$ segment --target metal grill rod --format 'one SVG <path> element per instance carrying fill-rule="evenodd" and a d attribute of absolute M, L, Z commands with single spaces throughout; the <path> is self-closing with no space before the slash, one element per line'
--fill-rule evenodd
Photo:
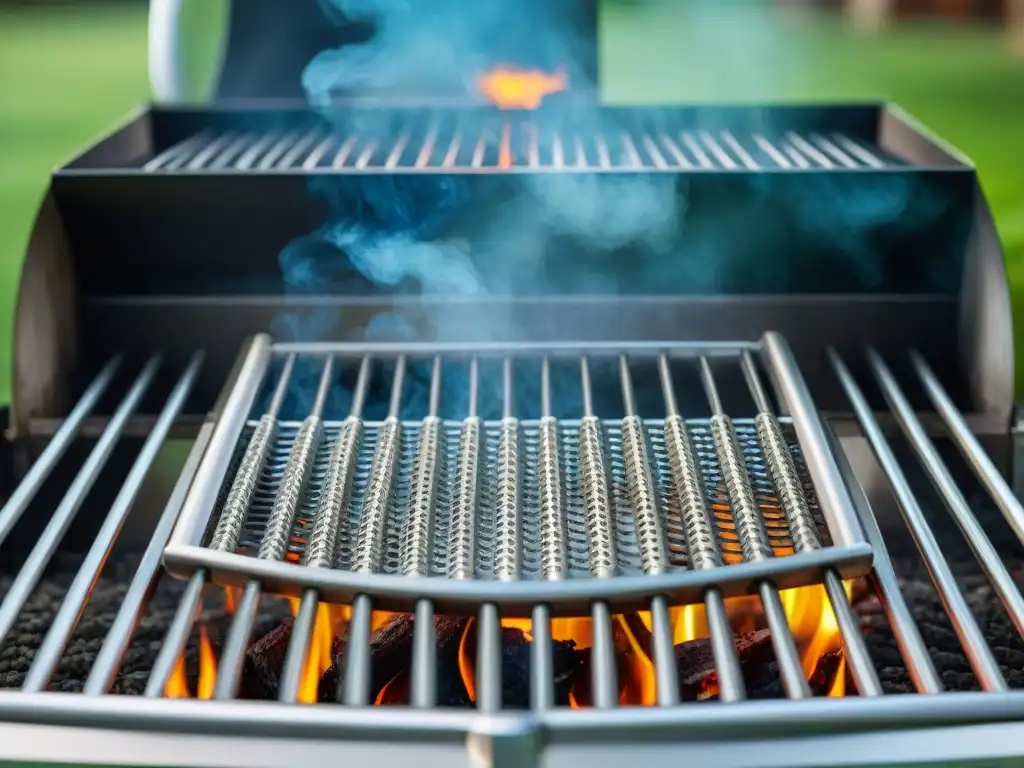
<path fill-rule="evenodd" d="M 411 500 L 406 530 L 405 560 L 414 572 L 422 576 L 430 576 L 430 563 L 433 543 L 439 469 L 442 446 L 439 414 L 442 376 L 442 358 L 438 355 L 434 360 L 431 373 L 428 414 L 423 424 L 420 447 L 417 458 L 417 479 L 413 483 L 413 493 L 422 495 Z M 414 618 L 410 700 L 413 707 L 431 708 L 435 705 L 437 688 L 436 667 L 436 622 L 433 602 L 429 599 L 422 599 L 416 602 Z"/>
<path fill-rule="evenodd" d="M 116 410 L 103 434 L 96 444 L 71 484 L 8 591 L 0 605 L 0 645 L 4 642 L 68 528 L 110 457 L 131 417 L 140 405 L 154 378 L 161 361 L 160 356 L 154 356 L 147 362 Z"/>
<path fill-rule="evenodd" d="M 109 361 L 90 384 L 81 398 L 55 433 L 0 512 L 0 547 L 4 543 L 42 486 L 74 440 L 83 423 L 93 410 L 107 389 L 122 362 L 121 356 L 116 356 Z"/>
<path fill-rule="evenodd" d="M 1005 519 L 1020 541 L 1024 544 L 1024 508 L 985 450 L 974 436 L 969 426 L 920 353 L 913 349 L 910 354 L 913 365 L 932 403 L 945 422 L 954 441 L 965 459 L 1001 510 Z"/>
<path fill-rule="evenodd" d="M 622 355 L 619 368 L 625 416 L 623 423 L 623 436 L 631 428 L 633 448 L 632 470 L 627 469 L 627 481 L 633 492 L 633 503 L 638 539 L 641 543 L 642 554 L 648 562 L 647 573 L 658 574 L 663 573 L 667 555 L 662 520 L 663 511 L 658 503 L 647 448 L 647 436 L 642 421 L 638 418 L 634 387 L 628 357 Z M 666 599 L 659 595 L 650 601 L 653 664 L 655 668 L 657 701 L 660 706 L 673 706 L 679 702 L 678 677 L 678 666 L 675 654 L 673 631 Z M 645 515 L 651 519 L 642 519 Z"/>
<path fill-rule="evenodd" d="M 726 414 L 722 404 L 712 368 L 707 358 L 700 358 L 701 379 L 712 411 L 711 422 L 723 479 L 727 492 L 732 517 L 739 537 L 743 558 L 747 560 L 762 560 L 773 556 L 764 525 L 763 516 L 753 496 L 749 478 L 731 419 Z M 806 698 L 812 695 L 804 675 L 795 639 L 790 630 L 779 592 L 774 583 L 764 580 L 757 586 L 778 662 L 783 684 L 789 698 Z"/>
<path fill-rule="evenodd" d="M 339 430 L 327 470 L 319 506 L 310 534 L 306 557 L 307 565 L 314 567 L 333 567 L 339 543 L 347 534 L 348 520 L 348 502 L 354 470 L 355 452 L 361 439 L 361 417 L 372 374 L 372 358 L 364 357 L 361 362 L 348 418 Z M 315 589 L 309 589 L 304 592 L 300 607 L 292 626 L 292 631 L 279 685 L 279 700 L 284 703 L 293 703 L 297 701 L 316 619 L 319 614 L 319 595 Z"/>
<path fill-rule="evenodd" d="M 590 568 L 595 578 L 604 578 L 613 576 L 617 562 L 611 506 L 605 464 L 605 450 L 602 425 L 594 413 L 589 359 L 584 354 L 580 362 L 583 414 L 580 424 L 580 463 L 588 527 Z M 592 637 L 592 686 L 593 706 L 601 710 L 615 707 L 618 700 L 618 686 L 611 613 L 607 603 L 597 600 L 591 607 Z"/>
<path fill-rule="evenodd" d="M 206 572 L 199 570 L 190 578 L 181 596 L 178 607 L 166 633 L 161 649 L 155 660 L 149 676 L 144 694 L 146 698 L 159 698 L 163 696 L 179 658 L 183 654 L 195 620 L 200 610 Z"/>
<path fill-rule="evenodd" d="M 266 532 L 256 557 L 261 560 L 278 561 L 284 558 L 303 490 L 310 474 L 322 434 L 322 417 L 333 375 L 333 357 L 327 356 L 323 365 L 315 400 L 308 418 L 304 421 L 297 434 L 267 524 Z M 213 695 L 217 700 L 232 700 L 237 693 L 249 641 L 257 616 L 261 594 L 260 582 L 254 579 L 246 583 L 227 637 L 222 648 Z M 273 432 L 293 374 L 296 359 L 293 354 L 287 360 L 273 398 L 269 413 Z M 256 478 L 266 463 L 268 452 L 264 447 Z M 247 470 L 247 463 L 244 457 L 238 475 Z M 230 537 L 237 547 L 239 534 L 232 532 Z M 239 532 L 244 522 L 244 516 L 236 518 Z"/>
<path fill-rule="evenodd" d="M 779 495 L 780 506 L 788 522 L 795 552 L 817 551 L 821 545 L 816 525 L 812 517 L 789 450 L 767 394 L 762 385 L 755 361 L 750 353 L 744 353 L 741 358 L 743 372 L 758 412 L 756 419 L 760 441 Z M 882 688 L 839 575 L 830 567 L 824 570 L 824 586 L 842 636 L 846 659 L 861 696 L 877 696 L 882 694 Z"/>
<path fill-rule="evenodd" d="M 169 497 L 163 513 L 140 562 L 139 566 L 83 687 L 83 693 L 88 696 L 98 696 L 108 692 L 113 684 L 136 627 L 147 602 L 161 575 L 163 550 L 170 536 L 191 483 L 210 440 L 211 430 L 208 425 L 201 429 L 183 467 L 181 474 Z M 153 679 L 155 667 L 149 678 Z M 158 694 L 164 690 L 161 684 Z"/>
<path fill-rule="evenodd" d="M 870 408 L 861 390 L 838 353 L 831 349 L 830 354 L 832 364 L 840 383 L 850 402 L 879 464 L 888 478 L 908 529 L 915 542 L 966 656 L 982 688 L 987 691 L 1006 692 L 1009 688 L 977 622 L 956 582 L 955 578 L 891 448 Z"/>
<path fill-rule="evenodd" d="M 228 494 L 210 544 L 219 551 L 234 553 L 255 487 L 268 455 L 271 438 L 276 432 L 276 422 L 294 366 L 294 355 L 286 363 L 266 414 L 249 440 Z M 199 608 L 206 575 L 205 569 L 199 569 L 192 575 L 153 667 L 145 693 L 149 697 L 161 696 L 184 648 Z M 237 635 L 250 632 L 258 604 L 258 594 L 254 595 L 248 585 L 239 605 L 226 642 L 222 650 L 221 664 L 218 669 L 215 698 L 224 696 L 229 688 L 231 699 L 237 686 L 241 661 L 232 658 L 240 644 Z M 256 337 L 246 355 L 240 373 L 240 378 L 245 377 L 246 388 L 238 390 L 241 397 L 256 396 L 269 356 L 269 337 Z M 227 427 L 219 435 L 216 429 L 211 436 L 209 452 L 228 444 Z M 240 665 L 231 680 L 231 662 Z M 242 626 L 247 620 L 250 625 L 248 631 Z M 197 479 L 203 468 L 202 463 L 197 471 Z M 183 506 L 191 500 L 191 492 Z"/>
<path fill-rule="evenodd" d="M 559 452 L 560 432 L 557 421 L 552 415 L 551 378 L 550 360 L 546 355 L 541 362 L 541 421 L 538 461 L 538 478 L 541 525 L 542 572 L 545 580 L 560 580 L 567 570 L 565 536 L 566 526 L 564 500 L 561 489 L 561 468 Z M 553 656 L 554 650 L 551 626 L 550 607 L 539 603 L 533 609 L 531 626 L 533 638 L 531 650 L 532 683 L 531 688 L 531 707 L 536 711 L 542 711 L 553 707 L 555 703 Z"/>
<path fill-rule="evenodd" d="M 521 555 L 518 486 L 518 423 L 514 415 L 513 358 L 506 357 L 503 366 L 503 414 L 499 450 L 499 489 L 496 507 L 498 517 L 495 559 L 495 573 L 497 578 L 506 581 L 520 578 Z M 477 705 L 480 712 L 495 713 L 502 708 L 502 632 L 500 622 L 500 609 L 496 603 L 484 603 L 478 613 L 477 692 Z M 470 412 L 475 413 L 475 402 Z"/>
<path fill-rule="evenodd" d="M 183 373 L 167 401 L 153 430 L 143 446 L 80 568 L 34 657 L 22 687 L 23 691 L 41 691 L 45 689 L 84 610 L 91 590 L 94 585 L 149 471 L 171 428 L 191 392 L 202 363 L 202 353 L 196 353 Z"/>
<path fill-rule="evenodd" d="M 390 429 L 390 433 L 383 432 L 378 441 L 371 472 L 371 483 L 377 483 L 376 488 L 368 489 L 362 506 L 356 545 L 357 550 L 353 570 L 361 570 L 366 573 L 374 573 L 380 568 L 380 548 L 393 487 L 394 462 L 399 438 L 399 421 L 407 360 L 404 355 L 398 358 L 392 384 L 391 396 L 386 424 Z M 366 706 L 369 702 L 371 670 L 370 638 L 373 608 L 372 597 L 358 593 L 353 601 L 344 673 L 338 681 L 337 698 L 350 706 Z"/>
<path fill-rule="evenodd" d="M 880 601 L 912 682 L 918 692 L 928 694 L 941 693 L 944 689 L 934 665 L 928 648 L 916 624 L 904 597 L 881 531 L 865 496 L 860 495 L 857 508 L 868 539 L 874 551 L 873 569 L 866 576 L 869 586 Z M 853 478 L 853 469 L 835 440 L 838 460 L 843 462 L 844 474 Z M 866 403 L 860 403 L 858 407 L 866 407 Z"/>
<path fill-rule="evenodd" d="M 222 409 L 223 416 L 210 428 L 208 438 L 200 437 L 209 441 L 197 462 L 195 473 L 184 497 L 171 537 L 191 538 L 191 529 L 201 522 L 200 511 L 214 508 L 220 488 L 226 475 L 247 415 L 261 388 L 271 356 L 271 341 L 268 335 L 253 336 L 236 365 L 236 381 Z M 192 574 L 153 666 L 144 695 L 151 698 L 162 696 L 180 655 L 184 650 L 199 607 L 207 571 L 201 567 Z M 280 407 L 279 398 L 274 398 L 270 406 Z M 97 680 L 94 685 L 97 693 L 101 683 Z M 251 440 L 247 449 L 254 447 Z"/>
<path fill-rule="evenodd" d="M 690 568 L 710 570 L 722 566 L 722 559 L 703 489 L 703 479 L 684 420 L 679 412 L 668 356 L 662 353 L 659 357 L 659 372 L 666 413 L 666 440 L 671 453 L 673 478 L 679 498 L 683 528 Z M 732 630 L 721 591 L 715 587 L 708 587 L 703 595 L 710 640 L 719 682 L 719 696 L 725 702 L 743 700 L 746 695 Z M 672 689 L 678 694 L 678 685 L 673 681 Z"/>
<path fill-rule="evenodd" d="M 998 553 L 963 496 L 899 386 L 879 354 L 871 348 L 868 354 L 873 371 L 897 420 L 970 547 L 1020 636 L 1024 637 L 1024 599 Z"/>
<path fill-rule="evenodd" d="M 790 132 L 770 137 L 759 133 L 737 135 L 731 131 L 688 131 L 650 130 L 641 123 L 580 134 L 542 127 L 535 119 L 514 120 L 504 115 L 477 125 L 452 126 L 442 139 L 439 117 L 436 113 L 422 123 L 425 129 L 415 144 L 413 138 L 419 133 L 411 123 L 388 135 L 338 134 L 319 124 L 286 131 L 204 131 L 175 144 L 142 166 L 149 173 L 221 171 L 226 170 L 275 172 L 331 170 L 345 172 L 419 172 L 529 169 L 570 171 L 655 169 L 660 171 L 713 170 L 736 171 L 883 168 L 898 162 L 842 133 Z"/>

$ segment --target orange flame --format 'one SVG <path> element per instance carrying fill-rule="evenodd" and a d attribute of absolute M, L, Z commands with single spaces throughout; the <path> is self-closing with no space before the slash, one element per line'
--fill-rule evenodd
<path fill-rule="evenodd" d="M 813 586 L 783 591 L 780 597 L 800 654 L 806 678 L 814 675 L 823 656 L 842 652 L 842 639 L 834 613 L 823 586 Z M 651 615 L 644 612 L 614 618 L 619 645 L 620 704 L 635 706 L 653 706 L 657 699 L 656 675 L 650 649 Z M 335 637 L 344 636 L 351 613 L 350 607 L 323 603 L 318 606 L 297 697 L 301 703 L 316 703 L 320 679 L 333 663 L 332 654 Z M 165 688 L 166 697 L 212 699 L 218 663 L 207 625 L 200 622 L 197 647 L 198 674 L 194 693 L 190 689 L 184 653 L 179 657 Z M 703 605 L 670 608 L 669 616 L 675 644 L 708 637 L 708 624 Z M 751 632 L 764 626 L 764 615 L 757 596 L 728 599 L 725 606 L 735 633 Z M 593 631 L 590 618 L 558 618 L 551 621 L 551 636 L 554 641 L 573 641 L 580 650 L 593 647 Z M 458 657 L 459 673 L 471 702 L 476 700 L 475 667 L 468 639 L 475 620 L 470 618 L 459 642 Z M 372 694 L 375 706 L 403 703 L 408 695 L 408 676 L 401 672 Z M 570 707 L 579 708 L 589 706 L 589 681 L 579 680 L 569 696 Z M 845 696 L 845 661 L 841 661 L 826 694 L 831 697 Z M 388 612 L 373 612 L 370 632 L 374 636 L 398 616 Z M 533 627 L 530 619 L 504 619 L 501 626 L 518 630 L 531 640 Z M 237 602 L 237 590 L 226 590 L 225 603 L 231 612 Z M 705 687 L 707 696 L 718 692 L 713 679 Z M 292 598 L 291 608 L 296 616 L 302 603 Z M 847 598 L 853 585 L 846 583 Z"/>
<path fill-rule="evenodd" d="M 195 698 L 207 700 L 212 699 L 216 678 L 217 659 L 205 624 L 201 624 L 199 629 L 198 648 L 198 680 Z M 165 696 L 169 698 L 193 698 L 189 685 L 184 652 L 178 658 L 174 668 L 165 686 Z"/>
<path fill-rule="evenodd" d="M 332 664 L 332 649 L 335 636 L 343 635 L 350 616 L 350 608 L 346 606 L 321 603 L 318 606 L 310 641 L 305 660 L 298 695 L 299 703 L 316 703 L 318 699 L 318 688 L 321 677 Z M 289 598 L 293 616 L 297 616 L 301 603 L 298 599 Z"/>
<path fill-rule="evenodd" d="M 802 660 L 805 675 L 809 678 L 814 674 L 822 657 L 842 652 L 842 642 L 835 616 L 823 587 L 811 586 L 781 592 L 782 602 Z M 631 653 L 620 655 L 620 703 L 629 706 L 654 706 L 657 701 L 656 674 L 649 647 L 650 639 L 639 636 L 652 629 L 651 615 L 641 611 L 632 619 L 622 616 L 614 617 L 617 632 L 626 642 Z M 701 604 L 670 609 L 669 615 L 675 644 L 708 637 L 708 627 L 705 609 Z M 727 600 L 726 606 L 734 631 L 738 633 L 752 632 L 765 624 L 759 598 L 751 596 Z M 552 638 L 557 641 L 572 640 L 579 649 L 590 648 L 594 642 L 590 618 L 562 618 L 552 620 Z M 475 667 L 467 639 L 474 622 L 471 618 L 461 639 L 458 658 L 460 675 L 471 700 L 475 701 Z M 827 692 L 828 697 L 845 696 L 845 663 L 841 662 Z M 504 619 L 501 625 L 518 629 L 529 638 L 533 629 L 530 619 Z M 569 694 L 570 707 L 577 708 L 589 706 L 588 693 L 575 688 Z M 702 696 L 717 694 L 717 684 L 713 679 L 708 681 Z"/>
<path fill-rule="evenodd" d="M 546 96 L 555 93 L 565 91 L 568 86 L 568 78 L 565 72 L 560 69 L 551 74 L 538 69 L 526 70 L 517 67 L 502 65 L 478 77 L 477 86 L 480 93 L 500 109 L 520 109 L 533 110 L 538 109 Z"/>

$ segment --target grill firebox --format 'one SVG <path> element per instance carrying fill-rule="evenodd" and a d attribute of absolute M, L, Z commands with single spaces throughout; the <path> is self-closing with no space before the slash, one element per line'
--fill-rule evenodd
<path fill-rule="evenodd" d="M 1012 342 L 1002 257 L 972 167 L 893 109 L 876 107 L 611 110 L 597 131 L 562 109 L 526 114 L 409 106 L 389 111 L 373 148 L 350 136 L 300 110 L 154 110 L 139 116 L 56 173 L 25 262 L 15 343 L 16 395 L 5 463 L 18 477 L 0 514 L 0 554 L 15 566 L 0 585 L 0 730 L 11 758 L 54 761 L 270 765 L 347 760 L 436 765 L 621 765 L 677 753 L 727 766 L 931 763 L 968 766 L 1021 757 L 1021 576 L 1024 511 L 1006 480 L 1012 468 Z M 545 178 L 590 176 L 598 183 L 635 174 L 666 179 L 690 196 L 687 225 L 665 253 L 642 251 L 614 262 L 653 276 L 616 293 L 573 286 L 571 275 L 543 296 L 521 284 L 507 295 L 449 298 L 349 283 L 306 296 L 286 292 L 276 257 L 284 245 L 321 225 L 327 213 L 306 184 L 326 179 L 354 197 L 381 178 L 410 191 L 426 177 L 465 183 L 486 202 L 512 197 Z M 778 282 L 755 270 L 716 289 L 678 281 L 672 262 L 717 227 L 722 253 L 747 255 L 747 237 L 760 242 L 766 262 L 790 247 L 796 268 Z M 870 228 L 863 241 L 882 257 L 872 277 L 841 284 L 828 270 L 850 264 L 844 202 L 905 192 L 905 218 Z M 379 681 L 381 632 L 411 626 L 395 679 Z M 270 339 L 279 317 L 319 318 L 335 310 L 308 344 Z M 567 699 L 565 622 L 583 618 L 589 634 Z M 800 621 L 800 594 L 821 602 L 820 630 L 842 646 L 817 652 Z M 375 318 L 401 316 L 421 340 L 367 341 Z M 361 105 L 350 122 L 381 126 L 380 106 Z M 643 668 L 653 682 L 649 696 L 623 693 Z M 810 198 L 826 227 L 797 226 Z M 563 243 L 571 267 L 588 256 L 581 244 Z M 462 335 L 434 341 L 426 332 L 443 326 Z"/>

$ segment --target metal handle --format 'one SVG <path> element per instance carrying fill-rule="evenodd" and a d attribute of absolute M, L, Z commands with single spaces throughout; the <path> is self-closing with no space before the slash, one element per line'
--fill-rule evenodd
<path fill-rule="evenodd" d="M 230 0 L 150 0 L 148 39 L 149 46 L 148 65 L 151 88 L 155 102 L 181 102 L 190 100 L 193 96 L 189 62 L 194 65 L 197 59 L 196 49 L 204 47 L 188 31 L 197 25 L 225 27 L 215 53 L 206 52 L 198 58 L 211 56 L 212 74 L 209 85 L 216 81 L 224 60 L 227 20 L 230 16 Z"/>
<path fill-rule="evenodd" d="M 184 100 L 187 90 L 182 59 L 181 19 L 184 0 L 151 0 L 149 12 L 149 48 L 148 61 L 150 81 L 154 99 L 160 102 L 169 102 Z"/>

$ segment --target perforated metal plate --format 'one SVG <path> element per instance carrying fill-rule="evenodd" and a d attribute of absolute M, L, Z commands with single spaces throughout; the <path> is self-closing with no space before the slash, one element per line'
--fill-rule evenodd
<path fill-rule="evenodd" d="M 418 597 L 432 597 L 442 610 L 466 610 L 495 600 L 506 615 L 527 614 L 541 601 L 558 613 L 586 612 L 596 598 L 622 610 L 662 593 L 677 603 L 699 601 L 710 586 L 729 594 L 747 594 L 769 579 L 781 588 L 820 582 L 826 568 L 847 577 L 863 573 L 872 559 L 817 415 L 784 340 L 771 336 L 756 344 L 511 347 L 452 345 L 256 345 L 227 403 L 166 555 L 168 563 L 183 574 L 207 567 L 215 580 L 233 584 L 256 580 L 269 589 L 297 595 L 312 587 L 333 601 L 373 594 L 377 607 L 409 611 Z"/>
<path fill-rule="evenodd" d="M 522 526 L 522 561 L 519 579 L 542 580 L 545 562 L 550 569 L 552 557 L 545 557 L 538 476 L 541 463 L 539 422 L 521 424 L 519 449 Z M 567 578 L 590 576 L 586 504 L 581 481 L 578 424 L 560 425 L 558 472 L 564 479 Z M 482 428 L 480 486 L 474 579 L 494 579 L 498 558 L 499 475 L 502 471 L 499 454 L 501 424 L 487 424 Z M 617 575 L 642 575 L 643 565 L 624 466 L 621 425 L 606 422 Z M 695 420 L 686 425 L 700 469 L 703 492 L 713 507 L 714 541 L 727 561 L 743 559 L 708 422 Z M 238 552 L 255 557 L 266 531 L 300 423 L 282 423 L 242 528 Z M 756 502 L 764 518 L 768 541 L 775 555 L 784 556 L 793 552 L 789 523 L 779 507 L 778 496 L 752 422 L 735 423 Z M 669 572 L 689 570 L 689 561 L 683 523 L 670 468 L 663 421 L 646 423 L 655 489 L 664 515 Z M 416 453 L 423 427 L 417 423 L 403 424 L 394 496 L 389 508 L 381 573 L 402 574 L 402 536 L 412 513 L 410 504 Z M 309 481 L 303 488 L 287 553 L 287 560 L 300 563 L 309 553 L 308 534 L 314 526 L 340 422 L 326 424 Z M 365 425 L 346 513 L 347 517 L 333 567 L 350 571 L 354 561 L 354 544 L 370 481 L 370 473 L 382 425 Z M 437 497 L 438 510 L 451 509 L 458 488 L 457 461 L 461 424 L 445 423 L 442 432 Z M 782 424 L 819 534 L 826 540 L 828 532 L 790 423 Z M 442 513 L 437 519 L 428 572 L 434 577 L 447 574 L 450 518 Z M 247 444 L 255 427 L 250 421 L 241 443 Z"/>
<path fill-rule="evenodd" d="M 507 614 L 523 613 L 542 601 L 558 612 L 586 611 L 596 598 L 622 609 L 663 593 L 677 602 L 699 601 L 712 585 L 727 594 L 746 594 L 767 578 L 782 588 L 818 583 L 825 566 L 850 577 L 868 567 L 871 556 L 791 353 L 779 336 L 755 344 L 516 347 L 449 345 L 254 345 L 216 427 L 216 433 L 167 552 L 167 562 L 183 574 L 204 567 L 226 585 L 258 580 L 267 589 L 298 595 L 312 588 L 340 602 L 371 593 L 381 608 L 406 609 L 428 595 L 445 609 L 467 609 L 496 600 Z M 566 396 L 568 371 L 579 379 L 579 397 Z M 643 418 L 653 407 L 659 391 L 661 418 Z M 733 422 L 722 403 L 736 401 L 739 414 Z M 538 418 L 519 421 L 536 399 Z M 775 417 L 773 397 L 786 416 Z M 775 387 L 764 388 L 764 371 Z"/>

